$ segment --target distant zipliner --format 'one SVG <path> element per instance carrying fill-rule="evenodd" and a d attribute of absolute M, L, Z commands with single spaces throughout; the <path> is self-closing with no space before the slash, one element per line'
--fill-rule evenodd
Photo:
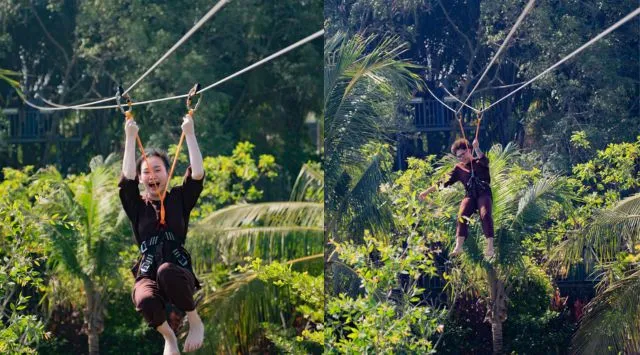
<path fill-rule="evenodd" d="M 462 133 L 462 138 L 456 140 L 451 147 L 451 153 L 455 155 L 459 162 L 448 174 L 448 178 L 420 193 L 418 198 L 423 202 L 428 194 L 436 190 L 439 186 L 444 187 L 450 186 L 457 182 L 461 182 L 465 188 L 465 196 L 461 201 L 457 218 L 456 235 L 456 244 L 454 250 L 448 255 L 457 256 L 463 252 L 462 246 L 468 234 L 469 218 L 477 211 L 480 216 L 483 232 L 486 238 L 487 244 L 485 255 L 488 259 L 494 257 L 494 228 L 492 214 L 492 194 L 490 184 L 489 158 L 479 149 L 478 135 L 482 115 L 478 116 L 475 138 L 472 144 L 477 157 L 474 157 L 464 133 L 461 114 L 458 119 Z"/>
<path fill-rule="evenodd" d="M 441 100 L 426 86 L 427 91 L 439 102 L 457 115 L 462 133 L 462 140 L 457 140 L 452 146 L 452 152 L 461 162 L 457 164 L 444 185 L 447 186 L 457 181 L 461 181 L 465 186 L 466 193 L 459 210 L 456 234 L 456 246 L 450 255 L 459 255 L 462 251 L 462 246 L 468 231 L 468 216 L 478 209 L 482 222 L 483 231 L 487 239 L 487 247 L 486 254 L 489 258 L 494 256 L 493 239 L 493 221 L 491 213 L 491 194 L 489 174 L 489 162 L 479 149 L 479 145 L 477 139 L 479 127 L 483 112 L 495 106 L 513 95 L 575 56 L 636 16 L 640 15 L 640 6 L 603 31 L 534 77 L 528 80 L 506 95 L 490 104 L 488 107 L 478 110 L 466 104 L 488 72 L 491 66 L 505 48 L 511 37 L 525 16 L 532 7 L 534 2 L 530 0 L 502 44 L 465 100 L 465 102 L 453 97 L 462 104 L 458 110 L 454 110 Z M 468 142 L 465 137 L 461 116 L 459 114 L 463 107 L 468 107 L 479 115 L 475 139 L 473 143 L 474 149 L 478 157 L 474 160 L 470 151 Z M 419 194 L 419 199 L 424 200 L 428 194 L 436 190 L 435 185 Z M 479 174 L 475 174 L 474 165 L 476 165 Z M 486 175 L 481 172 L 486 170 Z"/>
<path fill-rule="evenodd" d="M 189 216 L 196 203 L 203 188 L 204 175 L 203 160 L 195 136 L 193 116 L 201 100 L 201 94 L 195 107 L 191 107 L 192 98 L 198 94 L 200 87 L 197 83 L 189 92 L 187 100 L 188 113 L 183 117 L 182 134 L 171 167 L 166 152 L 154 149 L 145 151 L 138 135 L 138 128 L 132 114 L 130 97 L 125 94 L 129 108 L 126 112 L 120 105 L 123 89 L 119 88 L 117 96 L 118 105 L 125 116 L 125 149 L 123 161 L 122 176 L 119 183 L 119 194 L 124 209 L 131 223 L 140 252 L 140 257 L 132 269 L 135 279 L 132 297 L 136 310 L 142 314 L 148 325 L 162 334 L 165 340 L 164 354 L 180 354 L 176 334 L 181 320 L 168 319 L 165 309 L 174 307 L 186 313 L 190 329 L 182 351 L 194 351 L 202 346 L 204 335 L 204 326 L 197 312 L 193 293 L 201 287 L 193 271 L 190 255 L 184 248 L 189 221 Z M 182 184 L 167 191 L 184 139 L 187 144 L 190 163 Z M 142 156 L 136 162 L 135 155 L 135 144 L 136 140 Z M 139 190 L 140 182 L 144 187 L 143 195 Z"/>

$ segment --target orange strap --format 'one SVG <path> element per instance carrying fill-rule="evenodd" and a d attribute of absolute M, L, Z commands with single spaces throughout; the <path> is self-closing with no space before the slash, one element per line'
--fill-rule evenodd
<path fill-rule="evenodd" d="M 458 120 L 462 135 L 463 138 L 466 142 L 466 137 L 463 126 L 462 121 L 462 114 L 459 113 L 458 116 Z M 468 149 L 469 149 L 468 145 L 467 148 Z"/>
<path fill-rule="evenodd" d="M 459 117 L 458 120 L 462 134 L 463 139 L 465 140 L 465 144 L 468 150 L 470 149 L 467 143 L 468 143 L 464 130 L 462 122 L 462 116 L 459 112 L 458 117 Z M 472 176 L 474 175 L 473 158 L 473 154 L 470 162 L 470 166 L 472 174 Z M 477 130 L 476 132 L 476 139 L 477 137 Z"/>
<path fill-rule="evenodd" d="M 478 114 L 477 123 L 477 125 L 475 135 L 475 140 L 477 140 L 479 132 L 480 126 L 481 121 L 483 117 L 483 113 L 482 112 Z"/>
<path fill-rule="evenodd" d="M 161 197 L 161 201 L 163 201 L 166 195 L 169 185 L 171 179 L 174 172 L 181 149 L 183 143 L 185 138 L 184 132 L 182 132 L 174 157 L 170 171 L 168 177 L 167 183 Z M 161 208 L 161 224 L 164 220 L 165 213 L 163 208 Z M 188 115 L 193 117 L 194 110 L 189 108 Z"/>

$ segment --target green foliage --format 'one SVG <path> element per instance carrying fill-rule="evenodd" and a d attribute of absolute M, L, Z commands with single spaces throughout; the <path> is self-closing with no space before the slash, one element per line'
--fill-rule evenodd
<path fill-rule="evenodd" d="M 263 349 L 269 347 L 261 342 L 266 336 L 270 345 L 285 351 L 321 352 L 322 333 L 317 331 L 322 327 L 323 286 L 322 265 L 324 206 L 319 194 L 323 189 L 323 176 L 316 165 L 305 165 L 300 171 L 291 195 L 291 201 L 250 204 L 245 203 L 228 206 L 209 215 L 193 226 L 187 247 L 191 250 L 194 264 L 205 284 L 203 299 L 199 307 L 207 331 L 203 353 L 235 352 L 246 353 L 258 348 Z M 267 260 L 271 265 L 256 261 L 252 265 L 241 267 L 241 273 L 233 272 L 246 256 Z M 220 278 L 221 271 L 226 277 Z"/>
<path fill-rule="evenodd" d="M 640 348 L 640 336 L 635 325 L 638 323 L 638 296 L 640 292 L 640 272 L 638 268 L 638 248 L 637 244 L 640 239 L 639 219 L 640 213 L 640 194 L 635 194 L 607 208 L 597 211 L 589 222 L 580 232 L 570 236 L 567 240 L 557 247 L 553 258 L 566 268 L 577 262 L 584 260 L 590 265 L 594 263 L 600 277 L 596 296 L 586 307 L 586 312 L 573 341 L 576 350 L 587 353 L 605 349 L 612 353 L 623 352 L 637 352 Z"/>
<path fill-rule="evenodd" d="M 573 176 L 571 181 L 580 195 L 584 196 L 584 201 L 587 208 L 594 208 L 609 207 L 621 199 L 640 190 L 640 177 L 638 173 L 638 167 L 640 163 L 640 136 L 635 143 L 624 143 L 610 144 L 603 150 L 599 150 L 591 160 L 580 164 L 576 164 L 573 168 Z"/>
<path fill-rule="evenodd" d="M 43 317 L 36 309 L 35 302 L 45 289 L 45 282 L 42 267 L 46 259 L 46 251 L 40 232 L 32 218 L 29 185 L 29 176 L 32 171 L 32 167 L 27 167 L 22 170 L 16 170 L 8 168 L 3 169 L 4 179 L 0 184 L 0 244 L 0 319 L 0 353 L 36 353 L 35 348 L 43 339 L 45 332 Z"/>
<path fill-rule="evenodd" d="M 275 159 L 272 155 L 262 154 L 256 160 L 253 156 L 255 145 L 249 142 L 239 142 L 230 156 L 206 156 L 203 161 L 206 177 L 203 190 L 198 204 L 192 213 L 193 217 L 205 216 L 225 206 L 238 203 L 256 202 L 262 199 L 264 191 L 255 185 L 266 180 L 273 180 L 278 174 Z"/>
<path fill-rule="evenodd" d="M 587 138 L 586 132 L 584 131 L 577 131 L 572 134 L 570 141 L 576 147 L 586 149 L 590 148 L 590 143 Z"/>
<path fill-rule="evenodd" d="M 429 339 L 436 331 L 441 312 L 421 302 L 421 295 L 425 290 L 417 286 L 417 279 L 423 274 L 434 275 L 433 261 L 429 256 L 422 237 L 412 235 L 406 238 L 407 246 L 403 247 L 397 244 L 391 244 L 366 236 L 364 245 L 357 245 L 350 241 L 342 242 L 333 242 L 335 251 L 339 256 L 338 261 L 332 261 L 339 267 L 350 271 L 358 280 L 360 292 L 356 295 L 342 294 L 329 298 L 326 307 L 325 348 L 328 353 L 431 353 L 434 346 Z M 403 288 L 399 281 L 399 275 L 406 275 L 410 283 Z"/>
<path fill-rule="evenodd" d="M 506 348 L 515 353 L 529 353 L 535 348 L 537 353 L 552 353 L 569 348 L 571 337 L 575 328 L 569 317 L 568 311 L 559 312 L 549 309 L 554 290 L 549 277 L 542 268 L 527 261 L 527 269 L 523 276 L 516 282 L 509 300 L 509 317 L 505 323 L 505 330 Z"/>
<path fill-rule="evenodd" d="M 412 70 L 415 66 L 399 58 L 406 49 L 406 44 L 394 36 L 377 39 L 375 35 L 367 36 L 358 35 L 350 36 L 338 31 L 326 40 L 325 47 L 324 108 L 326 120 L 325 151 L 326 156 L 325 167 L 326 182 L 327 220 L 329 238 L 342 240 L 352 238 L 361 240 L 365 229 L 384 235 L 392 223 L 388 210 L 383 207 L 377 196 L 378 187 L 384 180 L 388 171 L 389 151 L 382 145 L 386 135 L 395 131 L 400 120 L 396 108 L 411 94 L 411 90 L 420 86 L 421 80 Z"/>
<path fill-rule="evenodd" d="M 269 335 L 275 336 L 272 340 L 282 350 L 287 352 L 296 349 L 305 348 L 300 346 L 305 344 L 313 349 L 320 352 L 324 344 L 324 339 L 322 330 L 324 321 L 324 275 L 313 276 L 306 272 L 297 272 L 293 270 L 291 263 L 284 263 L 274 262 L 268 265 L 264 265 L 261 259 L 253 259 L 248 266 L 239 267 L 239 271 L 256 273 L 257 278 L 278 288 L 282 293 L 283 297 L 278 300 L 280 309 L 292 309 L 291 319 L 294 324 L 271 324 L 268 328 L 267 338 L 271 339 Z M 300 331 L 294 338 L 298 345 L 285 345 L 287 337 L 283 335 L 294 326 Z"/>

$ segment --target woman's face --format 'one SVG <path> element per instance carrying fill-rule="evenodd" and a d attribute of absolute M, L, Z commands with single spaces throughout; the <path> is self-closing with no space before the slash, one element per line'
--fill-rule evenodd
<path fill-rule="evenodd" d="M 156 156 L 150 156 L 147 160 L 142 162 L 141 167 L 141 173 L 140 178 L 148 194 L 155 199 L 159 198 L 164 190 L 167 182 L 168 173 L 162 159 Z M 150 167 L 146 164 L 148 160 Z"/>
<path fill-rule="evenodd" d="M 456 157 L 458 160 L 459 161 L 463 163 L 467 163 L 470 161 L 472 157 L 470 153 L 470 150 L 466 149 L 458 149 L 456 152 Z"/>

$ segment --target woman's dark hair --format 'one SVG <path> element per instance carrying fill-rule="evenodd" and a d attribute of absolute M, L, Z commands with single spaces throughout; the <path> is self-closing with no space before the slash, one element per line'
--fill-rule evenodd
<path fill-rule="evenodd" d="M 147 158 L 156 157 L 160 158 L 164 164 L 167 171 L 168 173 L 170 166 L 169 158 L 166 152 L 155 148 L 151 148 L 151 149 L 146 150 L 146 154 Z M 144 160 L 142 156 L 137 159 L 136 164 L 136 172 L 139 177 L 141 173 L 141 165 Z"/>
<path fill-rule="evenodd" d="M 469 141 L 463 138 L 460 138 L 455 141 L 454 142 L 451 147 L 451 153 L 455 155 L 457 150 L 464 149 L 466 150 L 469 149 L 470 146 Z"/>

